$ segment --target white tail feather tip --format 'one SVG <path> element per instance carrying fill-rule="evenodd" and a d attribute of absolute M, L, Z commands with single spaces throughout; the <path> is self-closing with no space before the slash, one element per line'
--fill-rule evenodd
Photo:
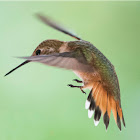
<path fill-rule="evenodd" d="M 86 99 L 85 105 L 85 109 L 88 109 L 90 105 L 90 102 L 87 100 Z"/>
<path fill-rule="evenodd" d="M 95 127 L 96 126 L 99 124 L 99 121 L 94 120 Z"/>
<path fill-rule="evenodd" d="M 93 110 L 88 110 L 88 117 L 91 118 L 94 112 Z"/>

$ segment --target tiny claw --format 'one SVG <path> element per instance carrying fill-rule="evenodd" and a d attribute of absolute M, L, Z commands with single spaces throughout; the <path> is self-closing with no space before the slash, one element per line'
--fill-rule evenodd
<path fill-rule="evenodd" d="M 82 93 L 86 94 L 87 93 L 82 90 L 83 87 L 81 86 L 75 86 L 71 84 L 68 84 L 67 86 L 75 88 L 81 88 L 79 89 L 83 92 Z"/>
<path fill-rule="evenodd" d="M 71 84 L 68 84 L 69 87 L 78 87 Z"/>
<path fill-rule="evenodd" d="M 82 93 L 86 94 L 87 93 L 80 88 L 82 92 Z"/>
<path fill-rule="evenodd" d="M 79 83 L 83 83 L 83 82 L 77 79 L 73 79 L 73 81 L 75 81 Z"/>

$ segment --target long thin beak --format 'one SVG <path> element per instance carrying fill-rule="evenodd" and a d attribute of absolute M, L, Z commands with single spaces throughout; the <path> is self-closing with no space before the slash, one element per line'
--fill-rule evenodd
<path fill-rule="evenodd" d="M 27 60 L 21 64 L 10 71 L 6 74 L 3 76 L 7 76 L 8 75 L 20 67 L 30 62 L 30 60 Z"/>

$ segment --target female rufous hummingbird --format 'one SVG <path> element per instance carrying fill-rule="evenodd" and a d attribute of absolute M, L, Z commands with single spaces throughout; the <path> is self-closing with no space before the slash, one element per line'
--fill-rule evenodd
<path fill-rule="evenodd" d="M 120 95 L 120 91 L 118 79 L 114 67 L 111 63 L 94 45 L 89 42 L 83 40 L 77 36 L 57 24 L 52 20 L 40 14 L 37 14 L 37 17 L 43 22 L 51 27 L 72 37 L 73 37 L 79 41 L 61 41 L 53 39 L 46 40 L 39 44 L 31 56 L 27 57 L 21 57 L 27 60 L 6 74 L 5 76 L 9 74 L 21 66 L 30 62 L 39 62 L 47 65 L 52 66 L 68 69 L 73 71 L 82 81 L 75 79 L 73 80 L 84 85 L 80 86 L 75 86 L 71 84 L 67 86 L 73 87 L 80 88 L 83 93 L 86 93 L 82 90 L 88 88 L 90 92 L 87 99 L 85 104 L 85 108 L 88 109 L 88 117 L 90 118 L 94 115 L 94 123 L 96 127 L 99 122 L 102 113 L 104 123 L 107 129 L 109 124 L 110 116 L 112 110 L 114 117 L 116 123 L 121 131 L 121 119 L 125 127 L 125 123 L 122 111 L 121 104 Z"/>

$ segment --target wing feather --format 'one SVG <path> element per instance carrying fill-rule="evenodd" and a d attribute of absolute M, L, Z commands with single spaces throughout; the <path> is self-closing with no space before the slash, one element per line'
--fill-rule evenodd
<path fill-rule="evenodd" d="M 66 52 L 62 53 L 58 53 L 50 55 L 41 55 L 26 57 L 20 57 L 28 60 L 30 61 L 37 62 L 39 62 L 50 66 L 54 66 L 56 67 L 68 69 L 73 70 L 75 70 L 87 72 L 93 72 L 93 67 L 90 65 L 88 63 L 82 55 L 80 56 L 76 56 L 74 53 L 76 52 Z"/>
<path fill-rule="evenodd" d="M 58 24 L 57 22 L 52 20 L 48 17 L 44 16 L 41 14 L 36 14 L 37 18 L 41 20 L 42 22 L 51 27 L 61 32 L 63 32 L 63 33 L 68 35 L 78 40 L 81 40 L 81 38 L 74 34 L 69 31 L 67 31 L 69 30 L 59 25 Z"/>

